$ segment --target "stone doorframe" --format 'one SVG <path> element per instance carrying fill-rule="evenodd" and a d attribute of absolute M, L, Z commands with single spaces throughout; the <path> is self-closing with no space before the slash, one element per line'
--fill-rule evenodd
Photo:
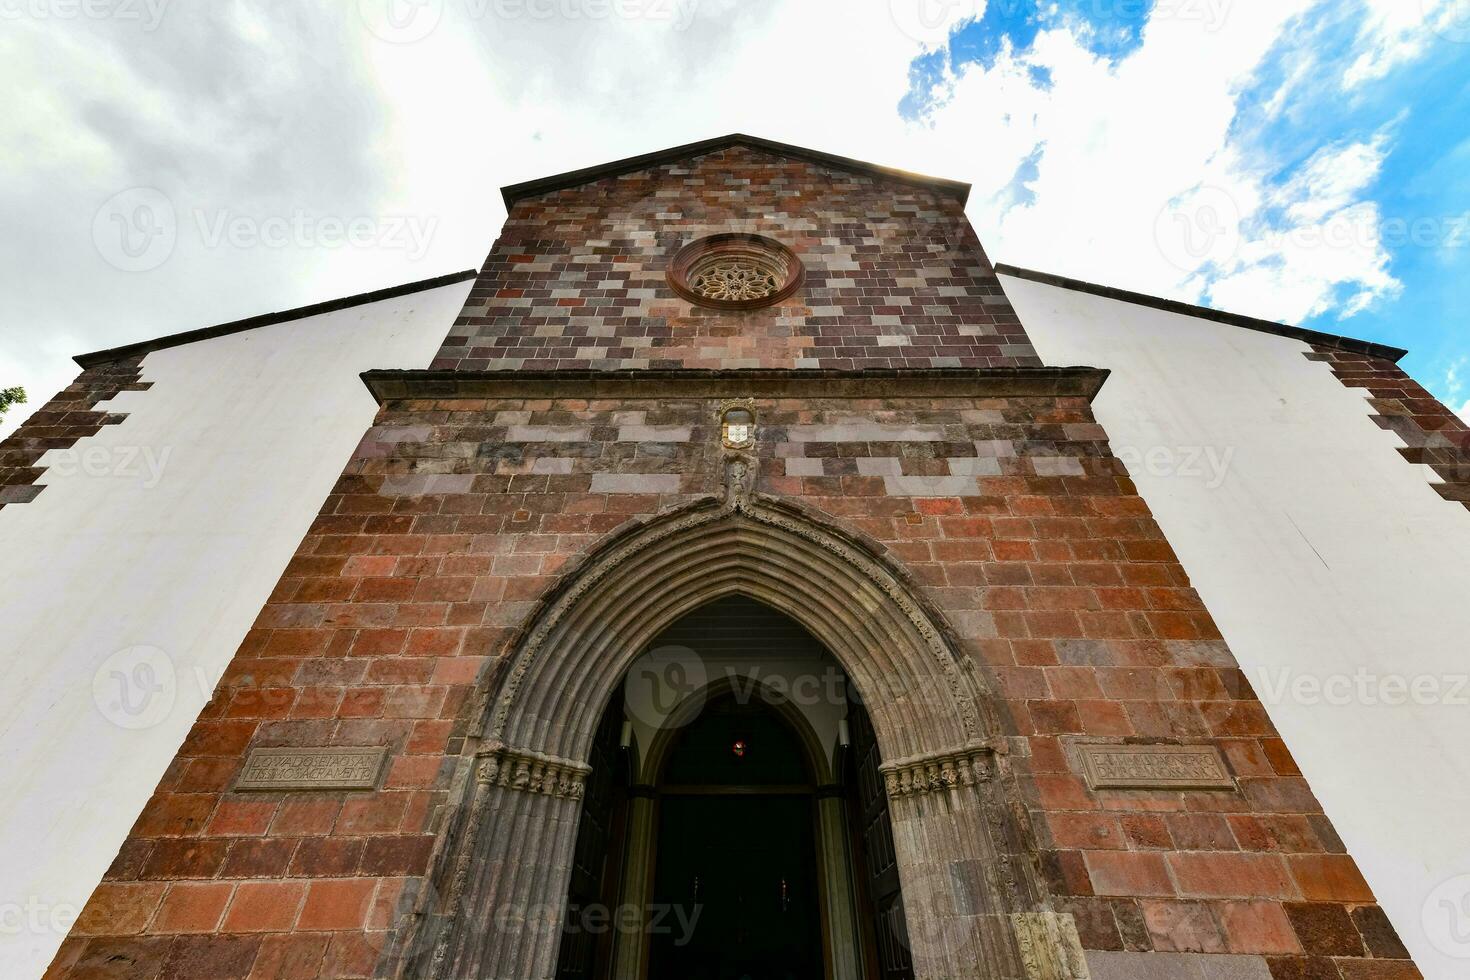
<path fill-rule="evenodd" d="M 877 550 L 789 504 L 754 493 L 754 460 L 729 456 L 723 492 L 621 532 L 570 572 L 533 618 L 503 668 L 484 688 L 430 876 L 398 923 L 378 974 L 444 979 L 553 980 L 587 762 L 600 716 L 628 667 L 654 637 L 684 614 L 726 595 L 743 594 L 790 616 L 820 639 L 845 670 L 869 712 L 882 758 L 916 977 L 928 980 L 1078 980 L 1088 973 L 1071 917 L 1051 912 L 1019 791 L 1007 764 L 986 685 L 972 665 L 957 660 L 951 636 L 939 618 Z"/>

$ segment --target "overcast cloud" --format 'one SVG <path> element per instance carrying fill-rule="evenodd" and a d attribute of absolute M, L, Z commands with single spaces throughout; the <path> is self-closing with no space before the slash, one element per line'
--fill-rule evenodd
<path fill-rule="evenodd" d="M 1001 0 L 930 4 L 944 22 L 927 21 L 913 0 L 763 2 L 759 0 L 382 0 L 183 3 L 179 0 L 0 0 L 0 79 L 12 96 L 0 121 L 0 385 L 25 384 L 32 403 L 11 413 L 3 433 L 75 376 L 72 354 L 478 266 L 503 219 L 499 185 L 737 130 L 976 183 L 971 212 L 992 258 L 1286 320 L 1424 346 L 1424 360 L 1411 365 L 1447 400 L 1464 401 L 1455 370 L 1470 346 L 1447 327 L 1391 335 L 1396 319 L 1362 320 L 1402 300 L 1401 260 L 1382 232 L 1391 215 L 1377 193 L 1408 122 L 1400 115 L 1294 137 L 1273 159 L 1270 135 L 1326 98 L 1367 103 L 1410 70 L 1470 41 L 1462 0 L 1160 0 L 1134 25 L 1113 0 L 1048 4 L 1022 36 L 1008 28 L 1030 4 Z M 973 32 L 990 44 L 982 58 L 966 53 Z M 1441 237 L 1446 269 L 1462 260 Z"/>

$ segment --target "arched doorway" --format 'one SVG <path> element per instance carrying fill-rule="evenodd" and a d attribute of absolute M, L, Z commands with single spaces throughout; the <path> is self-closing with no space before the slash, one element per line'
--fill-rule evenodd
<path fill-rule="evenodd" d="M 800 738 L 777 712 L 761 700 L 745 701 L 728 692 L 705 705 L 699 717 L 675 735 L 659 772 L 653 906 L 662 919 L 649 938 L 649 980 L 721 980 L 746 976 L 754 980 L 807 980 L 824 976 L 816 840 L 815 780 Z"/>
<path fill-rule="evenodd" d="M 879 893 L 860 884 L 863 851 L 848 816 L 860 796 L 848 773 L 848 732 L 871 733 L 871 726 L 837 660 L 801 625 L 757 600 L 734 594 L 692 610 L 658 636 L 631 668 L 600 723 L 584 800 L 557 977 L 794 979 L 880 976 L 875 966 L 880 921 L 863 896 Z M 631 773 L 635 786 L 612 792 L 598 768 Z M 608 762 L 609 732 L 621 729 L 622 757 Z M 604 856 L 595 862 L 585 858 L 588 840 L 603 841 Z M 595 922 L 616 924 L 611 943 L 595 936 Z M 885 808 L 875 822 L 893 850 Z M 890 911 L 902 916 L 893 874 Z M 602 895 L 602 908 L 588 903 L 593 891 Z"/>
<path fill-rule="evenodd" d="M 1071 917 L 1052 912 L 1016 785 L 1000 752 L 1000 733 L 980 671 L 958 659 L 952 635 L 900 572 L 866 544 L 788 505 L 752 493 L 752 461 L 732 457 L 723 495 L 627 528 L 563 577 L 524 628 L 513 652 L 486 681 L 482 713 L 470 726 L 454 799 L 442 814 L 442 844 L 415 910 L 403 918 L 383 962 L 388 973 L 435 978 L 486 976 L 547 980 L 556 976 L 580 814 L 603 709 L 648 641 L 689 612 L 725 596 L 743 595 L 783 612 L 821 638 L 861 694 L 878 747 L 915 977 L 997 980 L 1062 980 L 1086 974 Z M 649 834 L 636 834 L 637 814 L 630 806 L 629 860 Z"/>

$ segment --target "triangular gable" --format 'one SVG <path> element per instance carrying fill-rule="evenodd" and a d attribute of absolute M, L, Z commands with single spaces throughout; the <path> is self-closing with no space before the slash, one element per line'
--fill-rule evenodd
<path fill-rule="evenodd" d="M 620 176 L 739 146 L 836 169 L 929 188 L 956 197 L 962 206 L 967 202 L 971 187 L 969 183 L 921 175 L 819 151 L 742 134 L 731 134 L 713 139 L 687 144 L 564 173 L 502 187 L 502 194 L 508 211 L 520 200 L 587 184 L 607 178 Z"/>

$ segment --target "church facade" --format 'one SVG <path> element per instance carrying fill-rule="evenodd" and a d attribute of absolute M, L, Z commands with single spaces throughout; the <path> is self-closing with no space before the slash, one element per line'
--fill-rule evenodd
<path fill-rule="evenodd" d="M 963 214 L 968 187 L 747 137 L 731 137 L 506 188 L 508 220 L 482 271 L 85 357 L 83 378 L 5 442 L 0 535 L 56 560 L 17 594 L 8 647 L 53 650 L 6 706 L 51 740 L 19 761 L 14 819 L 44 842 L 2 858 L 25 894 L 90 896 L 69 928 L 26 937 L 15 952 L 50 977 L 847 978 L 1404 980 L 1445 949 L 1420 927 L 1409 887 L 1377 900 L 1408 862 L 1448 880 L 1465 832 L 1444 808 L 1380 823 L 1382 806 L 1467 775 L 1439 744 L 1462 722 L 1358 707 L 1330 714 L 1296 696 L 1291 670 L 1319 677 L 1389 653 L 1452 657 L 1470 523 L 1465 428 L 1395 366 L 1400 350 L 1176 305 L 990 263 Z M 88 476 L 87 450 L 117 468 L 132 446 L 140 476 Z M 1395 772 L 1397 750 L 1419 752 L 1424 773 Z M 56 744 L 73 745 L 81 771 L 58 772 Z"/>

